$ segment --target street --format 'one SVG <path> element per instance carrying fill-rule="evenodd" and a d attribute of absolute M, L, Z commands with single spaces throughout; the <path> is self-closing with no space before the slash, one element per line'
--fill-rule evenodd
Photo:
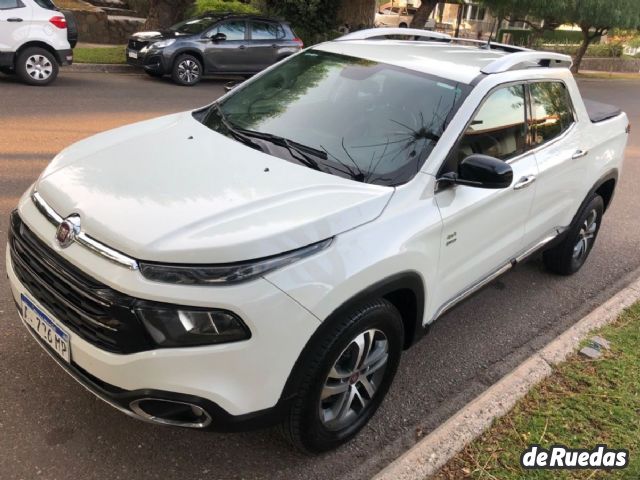
<path fill-rule="evenodd" d="M 638 210 L 640 171 L 640 81 L 627 80 L 581 80 L 580 87 L 584 97 L 621 106 L 631 118 L 632 130 L 623 176 L 592 253 L 584 268 L 572 277 L 560 277 L 547 273 L 537 257 L 519 266 L 438 320 L 428 336 L 404 354 L 396 379 L 380 410 L 354 441 L 336 451 L 311 458 L 293 451 L 275 429 L 235 434 L 210 433 L 150 425 L 128 418 L 94 397 L 63 372 L 33 340 L 18 319 L 6 279 L 4 259 L 0 264 L 0 477 L 4 479 L 128 479 L 132 478 L 193 479 L 366 479 L 372 475 L 539 348 L 620 289 L 631 272 L 640 267 L 640 216 Z M 129 123 L 207 104 L 223 93 L 223 81 L 208 80 L 193 88 L 179 88 L 167 80 L 157 80 L 137 75 L 73 74 L 62 72 L 57 82 L 48 88 L 26 87 L 13 78 L 0 74 L 0 237 L 6 238 L 9 214 L 25 190 L 55 154 L 72 143 L 92 134 Z"/>

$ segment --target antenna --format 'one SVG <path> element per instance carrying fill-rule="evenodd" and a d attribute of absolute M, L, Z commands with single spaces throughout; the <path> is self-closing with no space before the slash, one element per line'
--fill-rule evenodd
<path fill-rule="evenodd" d="M 484 48 L 488 49 L 489 51 L 491 48 L 491 44 L 494 30 L 496 30 L 498 19 L 496 19 L 498 18 L 494 19 L 494 23 L 491 30 L 488 40 Z M 497 35 L 497 30 L 496 33 Z"/>

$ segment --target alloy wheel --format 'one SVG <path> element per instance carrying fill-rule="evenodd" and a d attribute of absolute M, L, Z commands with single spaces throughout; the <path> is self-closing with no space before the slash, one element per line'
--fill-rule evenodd
<path fill-rule="evenodd" d="M 178 64 L 178 75 L 181 81 L 189 84 L 197 81 L 200 77 L 200 68 L 198 64 L 192 60 L 186 59 Z"/>
<path fill-rule="evenodd" d="M 597 211 L 594 209 L 589 213 L 582 226 L 578 235 L 578 240 L 573 249 L 573 258 L 577 261 L 584 259 L 589 251 L 590 248 L 594 241 L 598 223 L 597 224 L 598 215 Z"/>
<path fill-rule="evenodd" d="M 321 393 L 319 410 L 321 423 L 329 430 L 340 430 L 352 424 L 361 414 L 374 397 L 382 381 L 389 356 L 388 350 L 389 346 L 386 335 L 382 331 L 375 329 L 371 329 L 358 334 L 341 353 L 331 369 L 326 379 Z"/>
<path fill-rule="evenodd" d="M 33 55 L 27 58 L 25 68 L 28 75 L 35 80 L 42 81 L 46 80 L 52 75 L 53 71 L 53 66 L 50 60 L 46 57 L 42 55 L 36 54 L 38 55 Z"/>

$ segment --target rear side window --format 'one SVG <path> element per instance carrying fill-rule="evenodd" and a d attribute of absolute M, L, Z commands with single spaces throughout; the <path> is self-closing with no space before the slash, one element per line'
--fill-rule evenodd
<path fill-rule="evenodd" d="M 245 40 L 246 22 L 244 21 L 229 21 L 223 23 L 218 26 L 218 32 L 226 35 L 227 41 L 241 40 Z"/>
<path fill-rule="evenodd" d="M 280 25 L 272 23 L 264 22 L 251 22 L 251 36 L 252 40 L 275 40 L 283 38 L 285 37 L 284 31 Z"/>
<path fill-rule="evenodd" d="M 530 84 L 530 89 L 532 101 L 532 142 L 534 146 L 543 144 L 559 136 L 567 130 L 574 122 L 574 117 L 572 105 L 569 93 L 564 83 L 560 82 L 540 82 Z"/>
<path fill-rule="evenodd" d="M 471 154 L 485 154 L 503 160 L 507 160 L 525 152 L 527 145 L 527 137 L 526 114 L 524 85 L 513 85 L 498 89 L 488 96 L 472 120 L 448 162 L 449 171 L 457 171 L 457 164 Z"/>
<path fill-rule="evenodd" d="M 20 8 L 24 6 L 20 0 L 0 0 L 0 10 L 7 10 L 16 8 Z"/>

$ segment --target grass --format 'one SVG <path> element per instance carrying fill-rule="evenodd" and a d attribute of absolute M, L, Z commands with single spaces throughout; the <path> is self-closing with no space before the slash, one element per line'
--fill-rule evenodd
<path fill-rule="evenodd" d="M 588 71 L 584 71 L 586 72 L 581 72 L 575 75 L 576 78 L 595 79 L 611 79 L 634 80 L 640 80 L 640 73 L 620 72 L 606 72 Z"/>
<path fill-rule="evenodd" d="M 636 304 L 622 314 L 616 322 L 596 333 L 611 341 L 611 349 L 598 359 L 592 360 L 576 354 L 555 369 L 553 374 L 527 394 L 510 413 L 495 422 L 491 428 L 448 463 L 436 476 L 436 480 L 464 479 L 520 480 L 525 479 L 640 479 L 640 304 Z M 554 444 L 561 444 L 571 448 L 593 448 L 598 444 L 605 444 L 612 449 L 626 448 L 630 453 L 629 465 L 625 469 L 608 472 L 601 470 L 523 470 L 520 466 L 520 456 L 529 445 L 536 443 L 547 449 Z"/>
<path fill-rule="evenodd" d="M 125 52 L 125 45 L 121 46 L 97 47 L 76 47 L 74 50 L 74 63 L 85 63 L 108 64 L 122 64 L 126 63 Z"/>

